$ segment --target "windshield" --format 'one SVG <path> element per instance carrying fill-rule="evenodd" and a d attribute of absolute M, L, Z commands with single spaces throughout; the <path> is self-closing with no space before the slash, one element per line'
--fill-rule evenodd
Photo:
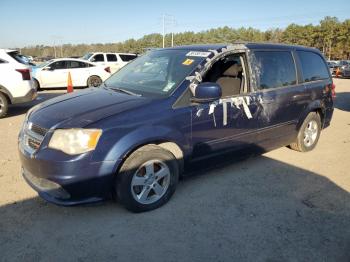
<path fill-rule="evenodd" d="M 186 56 L 191 53 L 187 50 L 174 50 L 158 50 L 147 53 L 131 62 L 104 82 L 106 86 L 112 88 L 121 88 L 141 95 L 162 96 L 167 96 L 183 81 L 185 77 L 189 75 L 199 63 L 205 59 L 205 57 L 195 56 Z"/>
<path fill-rule="evenodd" d="M 54 61 L 55 60 L 50 60 L 48 61 L 47 61 L 36 66 L 36 67 L 41 68 L 42 68 L 48 65 Z"/>
<path fill-rule="evenodd" d="M 85 54 L 82 58 L 82 59 L 87 60 L 94 54 L 92 53 L 89 53 Z"/>

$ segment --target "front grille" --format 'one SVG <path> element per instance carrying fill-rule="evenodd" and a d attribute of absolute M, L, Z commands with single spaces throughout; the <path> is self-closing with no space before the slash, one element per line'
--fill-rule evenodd
<path fill-rule="evenodd" d="M 48 130 L 37 125 L 33 124 L 31 126 L 31 130 L 41 136 L 45 136 Z"/>
<path fill-rule="evenodd" d="M 40 146 L 41 142 L 32 138 L 28 137 L 28 146 L 35 150 L 37 150 Z"/>
<path fill-rule="evenodd" d="M 23 149 L 24 149 L 31 154 L 38 150 L 48 130 L 30 122 L 29 122 L 24 125 L 24 127 L 22 131 L 22 136 L 21 141 Z"/>

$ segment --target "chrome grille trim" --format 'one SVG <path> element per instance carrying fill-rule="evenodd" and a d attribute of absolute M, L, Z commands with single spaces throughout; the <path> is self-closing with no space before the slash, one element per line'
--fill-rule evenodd
<path fill-rule="evenodd" d="M 32 123 L 30 122 L 26 122 L 23 127 L 21 143 L 24 150 L 31 154 L 35 153 L 40 147 L 43 140 L 48 130 Z"/>
<path fill-rule="evenodd" d="M 33 124 L 31 126 L 31 131 L 32 131 L 37 134 L 43 137 L 45 136 L 48 131 L 48 129 L 40 127 L 40 126 Z"/>

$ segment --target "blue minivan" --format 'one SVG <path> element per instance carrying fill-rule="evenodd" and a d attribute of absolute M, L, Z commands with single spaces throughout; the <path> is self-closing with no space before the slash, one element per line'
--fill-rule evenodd
<path fill-rule="evenodd" d="M 18 143 L 23 175 L 26 181 L 46 200 L 61 205 L 71 205 L 94 202 L 113 196 L 128 209 L 135 212 L 152 210 L 166 203 L 174 193 L 180 174 L 195 161 L 233 150 L 256 148 L 266 151 L 283 146 L 303 152 L 310 151 L 316 146 L 322 129 L 329 126 L 333 112 L 333 99 L 335 95 L 335 87 L 323 55 L 316 49 L 299 46 L 261 43 L 236 43 L 229 45 L 195 45 L 153 50 L 137 58 L 105 81 L 101 86 L 61 96 L 44 102 L 32 108 L 27 114 L 19 135 Z"/>

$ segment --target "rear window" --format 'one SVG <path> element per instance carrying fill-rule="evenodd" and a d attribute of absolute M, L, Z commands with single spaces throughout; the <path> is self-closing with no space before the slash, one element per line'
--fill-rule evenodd
<path fill-rule="evenodd" d="M 84 68 L 89 66 L 86 63 L 78 61 L 67 61 L 68 65 L 67 64 L 67 68 Z"/>
<path fill-rule="evenodd" d="M 304 81 L 305 82 L 315 81 L 329 78 L 329 72 L 327 67 L 322 57 L 319 55 L 315 53 L 306 51 L 297 51 L 298 55 L 300 59 L 301 65 Z"/>
<path fill-rule="evenodd" d="M 114 54 L 107 54 L 107 61 L 110 62 L 116 62 L 117 60 L 117 56 Z"/>
<path fill-rule="evenodd" d="M 296 83 L 296 73 L 294 61 L 292 54 L 288 51 L 257 51 L 253 53 L 255 58 L 253 69 L 255 72 L 257 83 L 257 87 L 260 89 L 268 89 L 286 86 L 295 85 Z"/>
<path fill-rule="evenodd" d="M 8 52 L 7 54 L 13 58 L 13 59 L 22 64 L 28 65 L 29 64 L 29 60 L 27 59 L 23 56 L 19 54 L 20 53 L 16 51 L 14 52 Z"/>
<path fill-rule="evenodd" d="M 120 58 L 125 62 L 131 61 L 132 60 L 136 58 L 137 56 L 138 55 L 133 55 L 119 54 Z"/>

